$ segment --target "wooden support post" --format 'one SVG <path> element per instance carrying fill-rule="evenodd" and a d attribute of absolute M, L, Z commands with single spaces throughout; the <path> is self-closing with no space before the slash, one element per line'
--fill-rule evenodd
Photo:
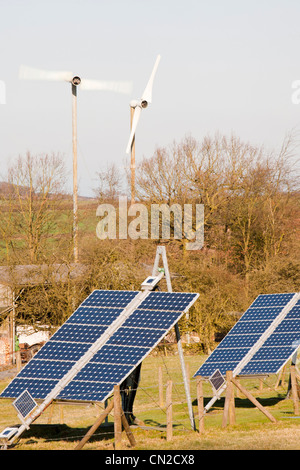
<path fill-rule="evenodd" d="M 159 366 L 158 371 L 158 377 L 159 395 L 159 406 L 162 407 L 164 406 L 163 389 L 163 379 L 162 368 L 163 367 Z"/>
<path fill-rule="evenodd" d="M 168 381 L 167 383 L 166 390 L 166 416 L 167 420 L 166 433 L 167 431 L 166 437 L 167 441 L 168 441 L 172 440 L 173 434 L 172 412 L 172 381 Z"/>
<path fill-rule="evenodd" d="M 295 365 L 291 365 L 290 367 L 291 379 L 291 386 L 292 396 L 294 408 L 294 413 L 297 417 L 299 414 L 299 403 L 297 387 L 297 383 L 296 374 Z"/>
<path fill-rule="evenodd" d="M 199 434 L 203 433 L 204 431 L 204 405 L 203 386 L 203 382 L 201 377 L 197 377 L 197 398 L 198 410 L 199 430 Z"/>
<path fill-rule="evenodd" d="M 269 411 L 264 408 L 252 395 L 248 390 L 241 385 L 238 381 L 233 378 L 232 377 L 231 381 L 253 404 L 272 422 L 274 423 L 278 422 L 276 420 Z"/>
<path fill-rule="evenodd" d="M 225 400 L 223 416 L 222 425 L 223 428 L 227 426 L 228 420 L 230 425 L 235 424 L 235 407 L 234 390 L 232 380 L 232 371 L 227 371 L 226 374 L 226 378 L 227 384 Z"/>
<path fill-rule="evenodd" d="M 124 428 L 129 441 L 132 447 L 133 445 L 133 448 L 136 444 L 136 442 L 128 422 L 125 416 L 123 409 L 121 409 L 121 418 L 122 424 Z"/>
<path fill-rule="evenodd" d="M 75 448 L 75 450 L 81 450 L 82 448 L 85 444 L 95 432 L 108 415 L 112 410 L 114 406 L 114 400 L 111 400 L 109 404 L 105 409 L 100 415 L 95 423 L 90 429 L 84 437 Z"/>
<path fill-rule="evenodd" d="M 120 450 L 121 446 L 122 432 L 122 424 L 121 420 L 122 410 L 121 403 L 120 388 L 117 384 L 114 387 L 114 426 L 115 446 L 115 450 Z"/>

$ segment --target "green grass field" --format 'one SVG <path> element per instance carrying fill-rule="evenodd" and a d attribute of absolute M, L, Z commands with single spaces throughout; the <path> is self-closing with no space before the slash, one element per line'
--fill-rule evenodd
<path fill-rule="evenodd" d="M 244 396 L 235 394 L 236 424 L 222 428 L 222 421 L 224 402 L 223 397 L 215 403 L 205 417 L 205 429 L 203 434 L 198 434 L 198 421 L 196 391 L 196 381 L 191 377 L 206 357 L 198 355 L 186 355 L 185 360 L 190 380 L 190 388 L 197 431 L 191 428 L 178 355 L 164 356 L 160 352 L 144 360 L 142 367 L 142 375 L 135 402 L 134 414 L 145 423 L 148 429 L 132 428 L 137 443 L 134 450 L 258 450 L 300 450 L 300 420 L 295 416 L 292 399 L 286 397 L 288 377 L 287 371 L 285 386 L 275 389 L 277 376 L 266 377 L 260 386 L 261 379 L 240 379 L 243 384 L 278 421 L 274 424 L 270 421 Z M 72 450 L 94 423 L 104 407 L 93 404 L 77 405 L 64 403 L 48 408 L 22 436 L 19 442 L 11 449 L 22 450 Z M 91 440 L 86 443 L 83 450 L 114 450 L 113 413 L 106 422 L 101 426 Z M 173 404 L 173 437 L 171 441 L 166 440 L 165 386 L 168 380 L 172 380 L 173 388 L 172 398 Z M 1 399 L 0 430 L 8 426 L 20 424 L 10 400 Z M 158 371 L 160 367 L 163 373 L 164 393 L 164 403 L 159 403 Z M 211 398 L 212 392 L 210 385 L 205 382 L 204 387 L 205 404 Z M 125 432 L 122 432 L 122 449 L 131 450 Z M 1 380 L 0 385 L 1 391 L 7 384 L 9 380 Z"/>

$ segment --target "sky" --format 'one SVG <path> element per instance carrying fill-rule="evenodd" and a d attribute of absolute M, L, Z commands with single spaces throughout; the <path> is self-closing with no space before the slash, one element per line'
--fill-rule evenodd
<path fill-rule="evenodd" d="M 229 136 L 233 134 L 243 141 L 278 151 L 287 133 L 300 130 L 300 105 L 293 101 L 293 86 L 300 77 L 300 1 L 294 0 L 115 0 L 0 0 L 0 179 L 4 179 L 8 168 L 15 158 L 29 151 L 33 154 L 60 153 L 69 172 L 68 187 L 72 192 L 72 100 L 70 84 L 65 82 L 19 80 L 19 67 L 23 65 L 49 70 L 69 70 L 83 78 L 120 81 L 129 80 L 133 83 L 131 95 L 102 91 L 78 90 L 78 175 L 79 195 L 92 197 L 97 184 L 97 173 L 105 170 L 110 164 L 115 163 L 123 174 L 128 156 L 125 152 L 130 131 L 130 101 L 141 97 L 158 54 L 162 57 L 154 80 L 152 104 L 142 111 L 136 134 L 136 164 L 144 157 L 149 159 L 158 147 L 167 147 L 175 141 L 179 143 L 185 136 L 191 136 L 200 141 L 206 136 L 217 132 Z"/>

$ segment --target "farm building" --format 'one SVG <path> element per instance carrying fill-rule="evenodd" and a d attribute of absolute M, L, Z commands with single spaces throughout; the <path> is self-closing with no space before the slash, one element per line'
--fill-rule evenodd
<path fill-rule="evenodd" d="M 31 327 L 24 325 L 16 327 L 15 322 L 15 310 L 17 305 L 18 297 L 23 289 L 45 284 L 63 282 L 69 278 L 73 280 L 81 276 L 84 270 L 83 266 L 79 264 L 56 264 L 52 265 L 30 265 L 0 266 L 0 366 L 8 365 L 15 362 L 14 353 L 18 347 L 18 343 L 25 344 L 30 347 L 43 342 L 47 340 L 49 336 L 46 325 L 38 332 Z"/>

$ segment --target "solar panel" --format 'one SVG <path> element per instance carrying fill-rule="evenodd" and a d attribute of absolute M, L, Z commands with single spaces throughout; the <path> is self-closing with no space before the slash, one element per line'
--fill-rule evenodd
<path fill-rule="evenodd" d="M 113 391 L 114 385 L 120 384 L 161 340 L 198 298 L 198 294 L 182 293 L 114 291 L 96 290 L 88 297 L 12 381 L 0 396 L 13 398 L 18 395 L 26 388 L 35 399 L 45 399 L 50 392 L 61 384 L 70 373 L 70 378 L 61 386 L 55 398 L 63 400 L 86 401 L 104 401 Z"/>
<path fill-rule="evenodd" d="M 23 390 L 25 391 L 13 402 L 13 405 L 18 412 L 19 412 L 22 417 L 22 418 L 26 418 L 30 413 L 37 405 L 37 404 L 31 396 L 29 392 L 27 390 Z"/>
<path fill-rule="evenodd" d="M 225 381 L 224 377 L 222 375 L 218 369 L 212 374 L 212 375 L 209 379 L 210 382 L 216 391 L 220 389 L 221 388 Z"/>
<path fill-rule="evenodd" d="M 218 368 L 223 375 L 230 370 L 239 375 L 251 375 L 276 373 L 291 356 L 299 346 L 297 342 L 300 338 L 300 311 L 299 294 L 286 293 L 284 294 L 266 294 L 258 296 L 230 331 L 195 374 L 194 376 L 210 377 Z"/>
<path fill-rule="evenodd" d="M 300 343 L 300 303 L 299 299 L 295 306 L 291 308 L 284 318 L 268 337 L 260 349 L 255 353 L 251 359 L 241 371 L 241 375 L 249 375 L 254 373 L 265 373 L 274 374 L 278 373 L 282 366 L 286 363 L 299 347 Z"/>

